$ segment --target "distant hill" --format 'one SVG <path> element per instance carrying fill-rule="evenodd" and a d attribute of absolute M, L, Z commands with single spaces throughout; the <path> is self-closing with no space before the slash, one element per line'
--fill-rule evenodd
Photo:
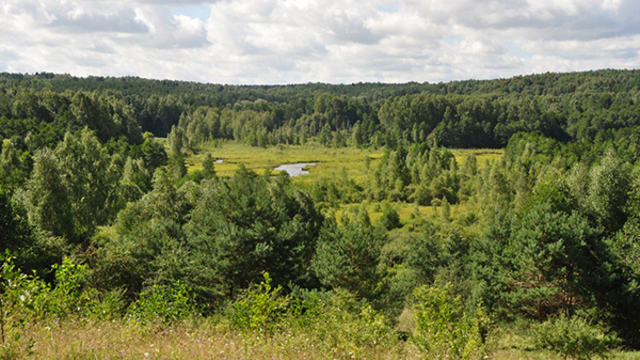
<path fill-rule="evenodd" d="M 152 80 L 133 77 L 78 77 L 48 73 L 24 74 L 0 73 L 0 135 L 7 138 L 43 133 L 44 140 L 38 140 L 36 147 L 58 141 L 64 132 L 88 126 L 104 141 L 123 136 L 134 142 L 141 141 L 140 130 L 166 137 L 176 126 L 191 145 L 213 139 L 225 139 L 241 141 L 258 146 L 282 143 L 301 143 L 312 137 L 330 146 L 365 145 L 394 147 L 427 141 L 445 146 L 465 148 L 482 147 L 504 147 L 511 136 L 519 132 L 537 132 L 563 142 L 599 138 L 614 139 L 616 130 L 640 126 L 640 70 L 601 70 L 585 72 L 540 74 L 493 80 L 471 80 L 432 84 L 411 82 L 402 84 L 364 83 L 341 85 L 317 83 L 290 85 L 227 85 L 165 80 Z"/>
<path fill-rule="evenodd" d="M 599 70 L 597 71 L 562 73 L 550 73 L 522 76 L 504 79 L 455 81 L 437 84 L 412 82 L 400 84 L 370 83 L 357 83 L 345 85 L 335 85 L 323 83 L 315 83 L 284 85 L 233 85 L 213 84 L 171 80 L 155 80 L 136 77 L 112 77 L 90 76 L 85 78 L 62 74 L 44 73 L 28 74 L 0 73 L 0 86 L 9 87 L 17 85 L 37 91 L 48 89 L 55 92 L 74 91 L 112 91 L 127 95 L 137 95 L 145 97 L 153 95 L 180 95 L 197 103 L 206 101 L 210 105 L 222 105 L 233 104 L 242 100 L 254 101 L 260 99 L 275 102 L 288 102 L 292 100 L 324 93 L 354 97 L 364 97 L 370 100 L 378 100 L 396 96 L 423 93 L 444 95 L 449 94 L 467 95 L 484 94 L 552 95 L 556 96 L 578 92 L 625 92 L 640 89 L 640 70 Z"/>

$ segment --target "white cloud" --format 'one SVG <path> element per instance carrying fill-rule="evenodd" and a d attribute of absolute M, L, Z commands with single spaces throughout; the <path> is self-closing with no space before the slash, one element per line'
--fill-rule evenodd
<path fill-rule="evenodd" d="M 10 0 L 0 5 L 0 20 L 3 24 L 3 35 L 0 41 L 0 70 L 19 72 L 52 71 L 80 75 L 134 75 L 153 78 L 166 78 L 227 83 L 296 83 L 312 81 L 337 82 L 379 81 L 392 82 L 415 81 L 444 81 L 457 79 L 505 77 L 535 72 L 584 70 L 600 68 L 640 68 L 640 23 L 636 20 L 640 5 L 637 0 L 377 0 L 365 2 L 352 0 L 213 0 L 207 4 L 197 0 L 130 1 L 52 0 Z M 199 16 L 175 15 L 172 9 L 186 7 L 211 13 Z"/>

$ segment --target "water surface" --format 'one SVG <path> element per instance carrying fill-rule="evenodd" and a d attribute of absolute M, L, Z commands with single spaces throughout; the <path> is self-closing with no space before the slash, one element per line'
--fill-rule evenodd
<path fill-rule="evenodd" d="M 279 166 L 274 169 L 276 171 L 286 171 L 290 177 L 295 177 L 297 176 L 309 174 L 309 171 L 303 170 L 303 168 L 310 166 L 314 166 L 317 164 L 315 163 L 297 163 L 295 164 L 284 164 Z"/>

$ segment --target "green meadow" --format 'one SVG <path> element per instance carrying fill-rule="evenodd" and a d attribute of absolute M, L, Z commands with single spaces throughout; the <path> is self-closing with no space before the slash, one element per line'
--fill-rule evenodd
<path fill-rule="evenodd" d="M 383 151 L 372 151 L 353 148 L 330 148 L 313 143 L 302 145 L 284 145 L 265 147 L 255 147 L 235 142 L 209 142 L 201 145 L 198 149 L 197 154 L 188 158 L 189 171 L 201 170 L 202 162 L 207 154 L 224 162 L 215 164 L 216 173 L 220 176 L 232 176 L 242 163 L 246 168 L 262 174 L 265 170 L 271 170 L 283 164 L 300 163 L 316 163 L 316 166 L 308 167 L 309 174 L 293 181 L 311 182 L 320 175 L 341 172 L 344 167 L 350 177 L 357 181 L 363 181 L 366 177 L 365 156 L 369 156 L 373 160 L 372 164 L 383 155 Z"/>
<path fill-rule="evenodd" d="M 344 148 L 331 148 L 314 142 L 310 142 L 304 145 L 284 145 L 265 147 L 255 147 L 236 142 L 213 141 L 200 144 L 195 154 L 191 154 L 186 160 L 189 173 L 202 169 L 202 162 L 208 153 L 215 159 L 223 161 L 215 164 L 215 170 L 218 176 L 229 177 L 243 164 L 246 168 L 261 174 L 268 170 L 277 173 L 273 169 L 283 164 L 304 163 L 317 163 L 304 169 L 310 173 L 291 178 L 292 182 L 305 185 L 309 185 L 322 176 L 328 176 L 334 178 L 341 176 L 346 172 L 346 176 L 362 186 L 367 180 L 367 169 L 365 163 L 365 157 L 371 158 L 370 167 L 375 167 L 384 154 L 384 149 L 362 149 L 350 147 Z M 499 160 L 505 150 L 500 149 L 454 149 L 450 150 L 454 155 L 458 164 L 462 165 L 469 154 L 475 154 L 479 169 L 488 164 Z M 384 203 L 374 202 L 370 203 L 365 201 L 362 205 L 366 207 L 372 222 L 377 225 L 385 206 L 389 206 L 397 210 L 403 223 L 407 223 L 410 219 L 415 206 L 409 203 Z M 438 217 L 440 209 L 432 206 L 418 206 L 418 212 L 421 217 Z M 466 212 L 467 208 L 466 204 L 456 204 L 451 206 L 451 217 L 458 217 Z M 336 210 L 336 216 L 339 220 L 345 209 L 361 205 L 352 204 L 343 206 Z"/>
<path fill-rule="evenodd" d="M 261 174 L 266 170 L 271 170 L 283 164 L 304 163 L 316 163 L 316 165 L 306 168 L 309 174 L 294 178 L 291 180 L 300 183 L 311 183 L 320 176 L 336 176 L 346 170 L 347 177 L 359 183 L 366 181 L 367 171 L 364 158 L 368 156 L 371 160 L 370 166 L 373 167 L 384 154 L 384 149 L 362 149 L 350 147 L 344 148 L 331 148 L 314 142 L 310 142 L 304 145 L 285 145 L 271 146 L 264 148 L 251 146 L 236 142 L 213 141 L 204 143 L 198 146 L 196 153 L 189 156 L 186 160 L 190 172 L 202 169 L 202 162 L 207 154 L 211 154 L 212 158 L 222 160 L 222 163 L 216 163 L 215 168 L 217 175 L 226 177 L 230 176 L 243 164 L 246 168 Z M 477 157 L 478 167 L 481 168 L 489 162 L 498 161 L 503 153 L 503 149 L 455 149 L 451 151 L 456 158 L 458 164 L 462 164 L 467 156 L 472 153 Z"/>

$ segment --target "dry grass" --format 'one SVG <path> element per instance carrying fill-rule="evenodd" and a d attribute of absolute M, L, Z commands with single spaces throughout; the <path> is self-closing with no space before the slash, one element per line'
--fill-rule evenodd
<path fill-rule="evenodd" d="M 123 321 L 75 322 L 26 328 L 21 341 L 10 351 L 0 348 L 0 359 L 51 359 L 106 360 L 147 359 L 164 360 L 175 359 L 202 360 L 206 359 L 233 360 L 243 359 L 248 360 L 349 359 L 426 359 L 411 342 L 399 342 L 394 346 L 365 348 L 356 353 L 335 350 L 327 352 L 305 334 L 284 333 L 268 338 L 260 336 L 246 336 L 229 330 L 223 322 L 218 322 L 214 319 L 202 319 L 197 321 L 188 321 L 181 324 L 168 327 L 158 326 L 145 328 L 137 324 Z M 520 338 L 512 334 L 501 334 L 494 351 L 490 358 L 500 360 L 530 359 L 535 360 L 559 360 L 562 358 L 551 351 L 531 349 L 517 343 L 526 343 L 526 339 Z M 640 359 L 640 353 L 615 351 L 610 358 L 625 360 Z M 28 354 L 28 338 L 37 339 L 32 354 Z"/>
<path fill-rule="evenodd" d="M 104 360 L 147 359 L 187 359 L 191 360 L 210 359 L 224 359 L 228 360 L 249 359 L 281 360 L 294 359 L 348 359 L 352 358 L 369 359 L 419 359 L 421 355 L 412 344 L 399 342 L 396 346 L 360 349 L 357 354 L 338 350 L 327 353 L 304 334 L 283 333 L 267 339 L 261 336 L 244 336 L 239 333 L 230 331 L 223 325 L 212 320 L 201 320 L 197 322 L 186 322 L 176 326 L 143 328 L 135 323 L 129 323 L 122 321 L 78 323 L 67 323 L 60 325 L 34 327 L 26 331 L 23 340 L 15 349 L 15 354 L 5 358 L 0 350 L 0 359 L 96 359 Z M 27 338 L 37 339 L 32 355 L 28 354 Z"/>

